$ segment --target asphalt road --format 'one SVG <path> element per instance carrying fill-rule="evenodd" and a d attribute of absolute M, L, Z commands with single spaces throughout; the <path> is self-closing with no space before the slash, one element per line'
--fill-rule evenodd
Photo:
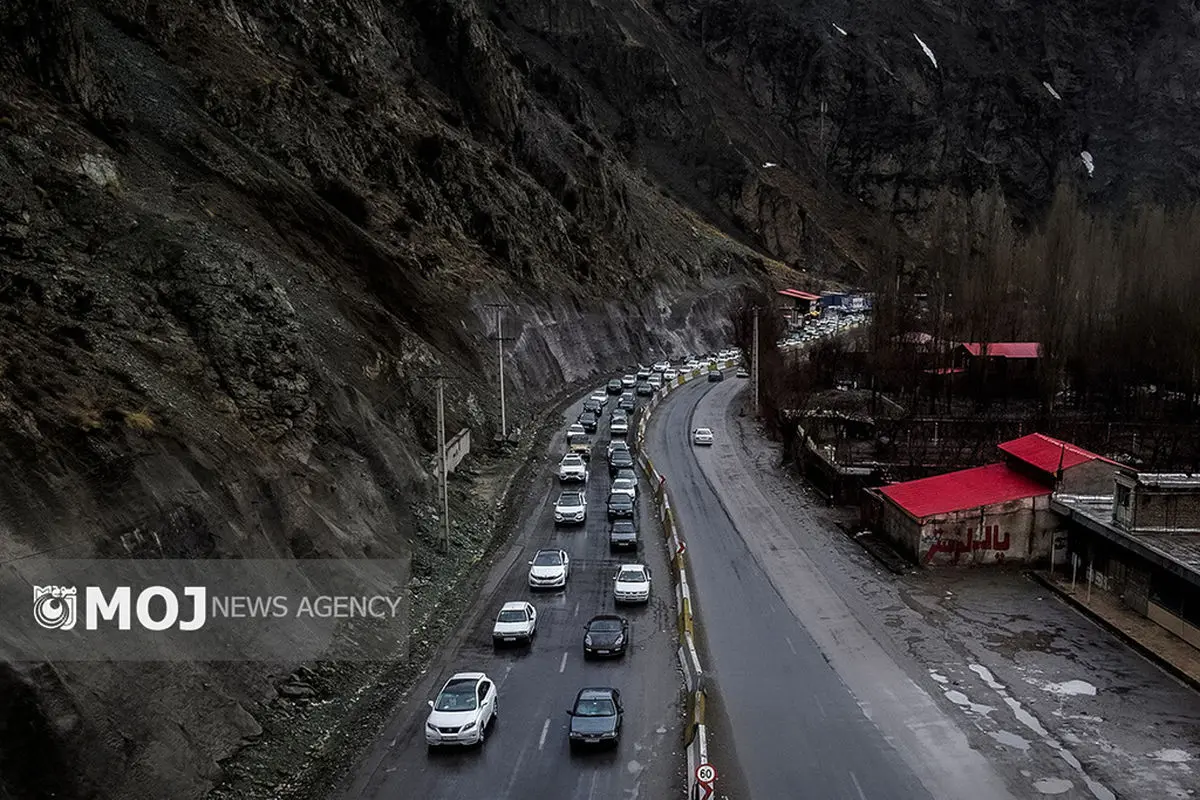
<path fill-rule="evenodd" d="M 586 526 L 555 528 L 551 506 L 560 489 L 555 472 L 565 444 L 561 434 L 551 443 L 542 476 L 526 500 L 527 514 L 510 553 L 495 566 L 471 619 L 466 622 L 468 634 L 437 664 L 403 704 L 375 747 L 344 785 L 340 797 L 436 800 L 531 800 L 610 800 L 677 797 L 682 790 L 681 678 L 677 661 L 677 635 L 672 583 L 662 538 L 644 480 L 638 500 L 643 542 L 640 554 L 609 554 L 605 505 L 609 483 L 604 448 L 612 398 L 594 440 Z M 497 682 L 499 717 L 484 746 L 428 754 L 423 732 L 430 700 L 453 672 L 476 670 L 484 671 Z M 648 607 L 624 606 L 616 611 L 631 620 L 630 651 L 621 660 L 585 662 L 582 655 L 583 625 L 594 614 L 614 611 L 612 580 L 618 564 L 640 559 L 649 564 L 655 577 Z M 571 754 L 568 745 L 566 712 L 580 687 L 613 686 L 621 691 L 625 707 L 623 734 L 616 750 Z M 490 636 L 494 617 L 504 601 L 529 599 L 539 611 L 538 634 L 531 647 L 494 650 Z M 527 562 L 538 547 L 563 547 L 571 557 L 571 574 L 565 591 L 533 592 L 526 586 Z M 566 417 L 573 422 L 580 406 L 570 408 Z"/>
<path fill-rule="evenodd" d="M 652 417 L 646 443 L 657 470 L 667 477 L 672 503 L 688 544 L 689 568 L 704 652 L 701 658 L 724 718 L 714 726 L 715 760 L 732 758 L 734 781 L 717 786 L 722 796 L 758 798 L 807 797 L 830 800 L 920 800 L 927 798 L 1005 798 L 1009 795 L 984 758 L 969 747 L 963 735 L 864 626 L 853 617 L 815 571 L 798 562 L 794 553 L 771 547 L 766 563 L 742 538 L 758 536 L 758 528 L 787 525 L 751 485 L 721 486 L 706 467 L 720 452 L 725 405 L 745 382 L 729 380 L 719 384 L 693 383 L 673 393 Z M 711 426 L 719 439 L 713 448 L 692 448 L 690 429 Z M 787 582 L 772 581 L 775 559 L 790 566 Z"/>

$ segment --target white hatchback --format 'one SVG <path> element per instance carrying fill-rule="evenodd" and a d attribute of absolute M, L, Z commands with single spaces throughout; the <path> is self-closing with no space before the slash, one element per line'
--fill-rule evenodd
<path fill-rule="evenodd" d="M 714 440 L 713 432 L 708 428 L 703 427 L 694 429 L 693 434 L 693 443 L 696 445 L 712 445 Z"/>

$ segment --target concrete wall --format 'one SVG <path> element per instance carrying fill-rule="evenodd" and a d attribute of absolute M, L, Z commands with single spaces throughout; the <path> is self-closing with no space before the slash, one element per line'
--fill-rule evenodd
<path fill-rule="evenodd" d="M 1150 487 L 1139 486 L 1134 490 L 1133 501 L 1133 528 L 1137 530 L 1158 529 L 1181 530 L 1200 530 L 1200 495 L 1188 492 L 1165 492 L 1156 490 Z"/>
<path fill-rule="evenodd" d="M 1058 520 L 1049 509 L 1049 498 L 1044 496 L 992 505 L 979 509 L 951 513 L 928 519 L 920 529 L 917 549 L 921 565 L 965 565 L 1020 562 L 1044 562 L 1050 559 Z"/>
<path fill-rule="evenodd" d="M 1114 476 L 1119 469 L 1116 465 L 1097 460 L 1084 463 L 1064 470 L 1062 481 L 1057 485 L 1057 491 L 1069 494 L 1092 495 L 1113 495 L 1115 483 Z"/>
<path fill-rule="evenodd" d="M 921 526 L 889 499 L 881 495 L 882 505 L 878 530 L 899 552 L 915 562 L 919 562 L 921 557 L 920 545 L 921 535 Z"/>

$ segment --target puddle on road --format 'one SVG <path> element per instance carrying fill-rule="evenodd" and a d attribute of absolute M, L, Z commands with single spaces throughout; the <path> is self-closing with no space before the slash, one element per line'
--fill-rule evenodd
<path fill-rule="evenodd" d="M 1158 761 L 1173 763 L 1185 763 L 1191 760 L 1191 754 L 1185 751 L 1177 749 L 1162 749 L 1150 754 L 1151 758 Z"/>
<path fill-rule="evenodd" d="M 949 679 L 945 676 L 940 674 L 935 671 L 930 671 L 930 675 L 933 680 L 940 684 L 945 684 L 949 683 Z"/>
<path fill-rule="evenodd" d="M 1003 745 L 1026 751 L 1030 748 L 1030 741 L 1018 735 L 1008 731 L 1000 730 L 987 734 Z"/>
<path fill-rule="evenodd" d="M 995 690 L 1000 690 L 1004 688 L 994 677 L 990 670 L 983 666 L 978 664 L 970 664 L 969 669 L 977 674 L 983 680 L 986 685 Z"/>
<path fill-rule="evenodd" d="M 1034 782 L 1034 787 L 1040 794 L 1053 795 L 1062 794 L 1073 789 L 1073 784 L 1070 780 L 1058 778 L 1044 778 Z"/>
<path fill-rule="evenodd" d="M 974 712 L 985 715 L 995 711 L 994 707 L 976 703 L 972 701 L 962 692 L 955 690 L 947 690 L 943 693 L 950 701 L 961 707 L 967 708 Z"/>
<path fill-rule="evenodd" d="M 1059 683 L 1051 683 L 1042 685 L 1041 688 L 1048 692 L 1064 696 L 1095 696 L 1097 691 L 1096 687 L 1092 684 L 1086 681 L 1080 680 L 1071 680 Z"/>

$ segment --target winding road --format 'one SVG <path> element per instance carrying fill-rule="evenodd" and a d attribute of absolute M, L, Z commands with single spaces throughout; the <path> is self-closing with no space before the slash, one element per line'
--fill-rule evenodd
<path fill-rule="evenodd" d="M 677 663 L 677 622 L 665 547 L 644 481 L 639 498 L 642 547 L 639 555 L 609 554 L 605 508 L 609 482 L 604 446 L 613 399 L 607 404 L 592 456 L 592 473 L 587 492 L 589 506 L 586 526 L 555 528 L 551 507 L 560 489 L 555 472 L 563 450 L 564 426 L 544 454 L 544 469 L 524 502 L 528 512 L 509 552 L 494 566 L 461 642 L 429 670 L 427 676 L 403 704 L 373 750 L 345 782 L 340 797 L 439 800 L 654 800 L 682 795 L 681 677 Z M 497 682 L 499 718 L 483 747 L 428 754 L 423 733 L 429 700 L 453 672 L 483 670 Z M 583 661 L 583 627 L 591 615 L 613 611 L 612 580 L 617 564 L 641 559 L 651 566 L 655 579 L 650 605 L 617 610 L 631 621 L 631 648 L 623 658 L 611 661 Z M 610 685 L 621 690 L 626 711 L 621 741 L 616 750 L 572 755 L 567 744 L 567 713 L 579 688 Z M 495 615 L 504 601 L 530 599 L 540 614 L 538 634 L 530 648 L 492 649 L 491 628 Z M 531 592 L 526 585 L 527 561 L 539 547 L 562 547 L 572 558 L 571 574 L 565 592 Z M 574 421 L 581 403 L 568 408 L 567 419 Z"/>
<path fill-rule="evenodd" d="M 895 651 L 846 605 L 791 535 L 789 523 L 760 492 L 751 475 L 716 467 L 732 444 L 726 439 L 725 412 L 746 382 L 731 379 L 720 383 L 692 382 L 671 393 L 651 418 L 646 447 L 658 471 L 666 476 L 672 504 L 688 545 L 690 577 L 709 690 L 723 719 L 708 720 L 713 730 L 712 761 L 733 767 L 718 788 L 722 796 L 756 798 L 812 797 L 824 800 L 962 800 L 1008 800 L 1011 796 L 986 759 L 970 747 L 964 734 L 912 677 L 921 671 Z M 689 431 L 696 426 L 712 427 L 718 438 L 712 447 L 693 448 Z"/>

